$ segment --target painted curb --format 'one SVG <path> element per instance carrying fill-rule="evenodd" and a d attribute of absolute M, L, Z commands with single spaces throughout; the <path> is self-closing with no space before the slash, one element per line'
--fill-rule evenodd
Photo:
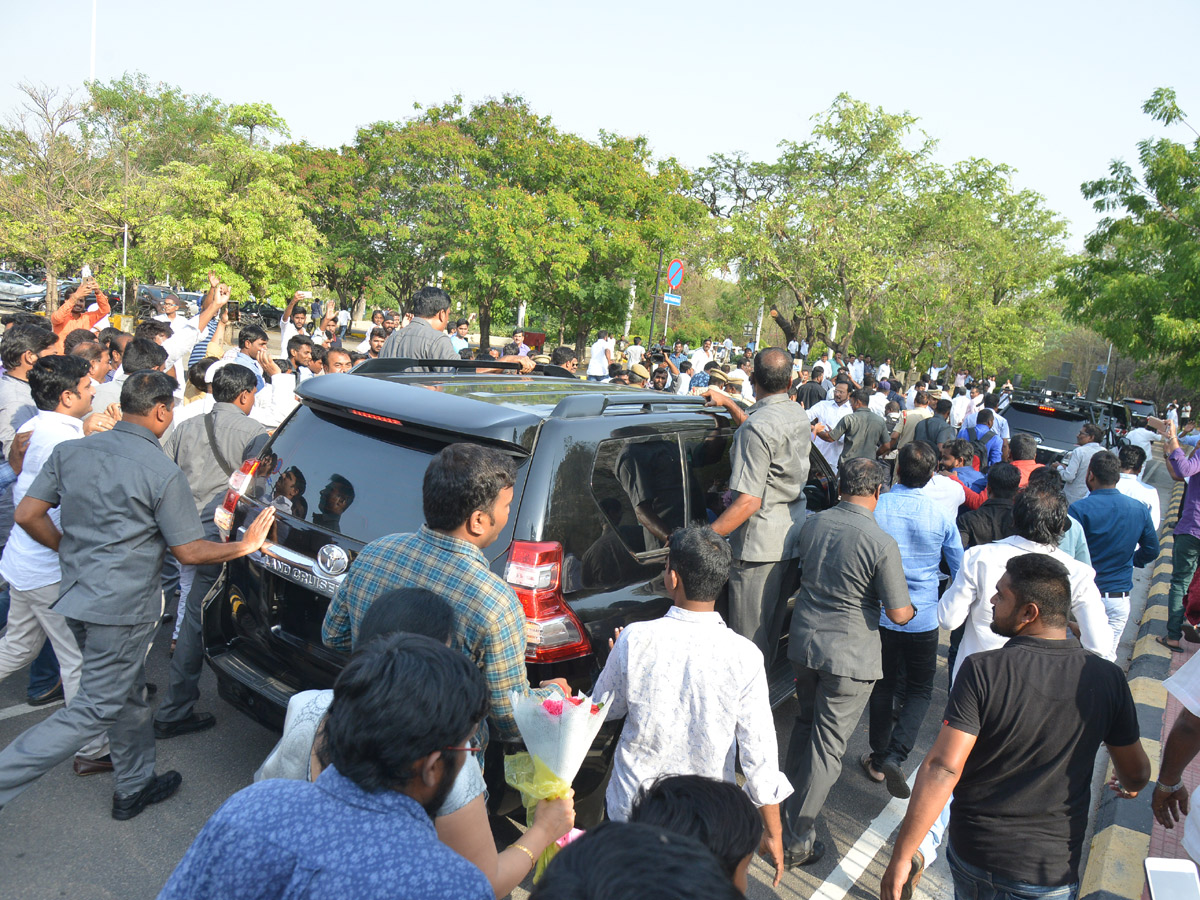
<path fill-rule="evenodd" d="M 1183 483 L 1176 483 L 1160 531 L 1161 552 L 1152 569 L 1151 584 L 1127 674 L 1137 711 L 1143 745 L 1151 761 L 1151 783 L 1156 778 L 1161 751 L 1160 744 L 1167 693 L 1161 682 L 1169 675 L 1171 653 L 1156 642 L 1155 638 L 1166 634 L 1167 599 L 1172 569 L 1173 534 L 1183 493 Z M 1150 805 L 1152 790 L 1144 790 L 1134 800 L 1123 800 L 1104 787 L 1096 814 L 1095 829 L 1079 894 L 1081 900 L 1141 900 L 1144 888 L 1143 862 L 1148 854 L 1154 820 Z M 1105 781 L 1112 775 L 1110 762 Z"/>

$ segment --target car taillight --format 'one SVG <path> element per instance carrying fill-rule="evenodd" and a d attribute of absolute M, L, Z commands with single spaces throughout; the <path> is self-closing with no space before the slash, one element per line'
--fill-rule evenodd
<path fill-rule="evenodd" d="M 561 543 L 514 541 L 510 549 L 504 578 L 512 586 L 526 613 L 527 661 L 545 663 L 580 657 L 592 652 L 591 645 L 578 618 L 566 603 L 561 590 L 561 580 L 563 553 Z"/>
<path fill-rule="evenodd" d="M 227 540 L 232 530 L 237 503 L 249 485 L 258 465 L 258 460 L 248 460 L 242 464 L 241 468 L 230 476 L 228 489 L 221 506 L 214 511 L 214 521 L 221 533 L 223 539 Z"/>

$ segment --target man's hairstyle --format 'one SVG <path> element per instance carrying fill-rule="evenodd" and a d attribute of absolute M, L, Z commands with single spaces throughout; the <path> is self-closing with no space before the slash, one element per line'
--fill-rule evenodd
<path fill-rule="evenodd" d="M 957 438 L 943 443 L 943 450 L 947 452 L 954 458 L 963 460 L 965 464 L 970 465 L 974 458 L 975 452 L 973 444 L 969 440 Z"/>
<path fill-rule="evenodd" d="M 454 322 L 454 326 L 456 329 L 461 326 L 470 324 L 469 319 L 465 318 L 460 318 Z"/>
<path fill-rule="evenodd" d="M 45 329 L 47 320 L 43 317 L 24 312 L 13 312 L 0 315 L 0 324 L 6 328 L 11 325 L 13 326 L 26 325 L 36 325 Z"/>
<path fill-rule="evenodd" d="M 716 857 L 697 839 L 643 823 L 608 821 L 590 830 L 555 856 L 530 894 L 528 900 L 637 900 L 652 897 L 656 900 L 742 900 L 742 896 L 725 873 Z"/>
<path fill-rule="evenodd" d="M 1120 447 L 1118 454 L 1120 465 L 1122 470 L 1134 472 L 1140 472 L 1144 465 L 1147 457 L 1143 448 L 1133 444 L 1128 444 Z"/>
<path fill-rule="evenodd" d="M 1104 487 L 1110 487 L 1115 485 L 1119 482 L 1121 470 L 1121 464 L 1117 456 L 1109 451 L 1102 451 L 1094 454 L 1090 460 L 1088 470 L 1097 485 Z"/>
<path fill-rule="evenodd" d="M 433 317 L 442 311 L 451 308 L 451 299 L 445 291 L 433 286 L 426 286 L 414 293 L 410 301 L 411 306 L 414 317 L 428 319 Z"/>
<path fill-rule="evenodd" d="M 97 335 L 97 339 L 104 348 L 110 350 L 116 348 L 119 353 L 122 345 L 126 340 L 132 339 L 132 335 L 114 327 L 110 326 L 101 330 Z"/>
<path fill-rule="evenodd" d="M 1010 499 L 1015 497 L 1020 487 L 1021 471 L 1011 463 L 999 462 L 990 467 L 987 474 L 987 489 L 989 499 Z"/>
<path fill-rule="evenodd" d="M 429 463 L 423 479 L 423 511 L 428 527 L 446 532 L 461 526 L 477 511 L 488 513 L 492 510 L 502 490 L 514 486 L 516 468 L 511 458 L 500 451 L 469 443 L 453 443 L 442 449 Z"/>
<path fill-rule="evenodd" d="M 80 357 L 53 355 L 38 359 L 31 368 L 28 379 L 33 401 L 39 410 L 54 411 L 59 404 L 62 393 L 66 391 L 78 393 L 79 383 L 89 372 L 89 363 Z"/>
<path fill-rule="evenodd" d="M 326 348 L 322 345 L 314 343 L 312 349 L 312 360 L 322 364 L 328 352 Z"/>
<path fill-rule="evenodd" d="M 352 364 L 356 364 L 368 358 L 368 354 L 356 351 L 351 349 L 348 353 Z"/>
<path fill-rule="evenodd" d="M 1010 445 L 1010 455 L 1013 460 L 1032 460 L 1036 458 L 1037 442 L 1035 436 L 1028 434 L 1022 433 L 1011 436 Z"/>
<path fill-rule="evenodd" d="M 694 838 L 707 847 L 718 860 L 728 878 L 732 879 L 741 862 L 758 848 L 763 830 L 763 821 L 752 801 L 736 784 L 698 775 L 666 775 L 638 791 L 628 821 L 660 827 L 672 833 Z"/>
<path fill-rule="evenodd" d="M 210 384 L 206 379 L 207 372 L 211 366 L 220 360 L 216 357 L 207 356 L 189 366 L 186 377 L 188 382 L 201 393 L 207 393 Z"/>
<path fill-rule="evenodd" d="M 158 371 L 136 371 L 127 377 L 122 386 L 120 397 L 120 405 L 123 413 L 129 415 L 145 415 L 151 412 L 156 405 L 162 404 L 172 409 L 174 402 L 174 392 L 177 387 L 175 379 L 166 373 Z"/>
<path fill-rule="evenodd" d="M 925 486 L 933 476 L 937 465 L 937 456 L 930 445 L 922 441 L 914 441 L 900 449 L 897 460 L 897 474 L 900 484 L 908 488 L 920 488 Z"/>
<path fill-rule="evenodd" d="M 668 542 L 668 566 L 681 581 L 687 599 L 694 602 L 708 602 L 715 601 L 728 580 L 732 557 L 728 542 L 707 525 L 693 525 L 673 531 Z"/>
<path fill-rule="evenodd" d="M 918 388 L 914 396 L 914 405 L 927 405 L 930 399 L 929 394 L 926 390 Z"/>
<path fill-rule="evenodd" d="M 976 422 L 977 425 L 984 425 L 991 426 L 994 422 L 994 415 L 991 409 L 984 408 L 977 413 Z"/>
<path fill-rule="evenodd" d="M 1064 494 L 1044 483 L 1033 484 L 1032 479 L 1025 489 L 1021 491 L 1014 505 L 1013 520 L 1015 533 L 1019 536 L 1040 544 L 1056 546 L 1069 527 L 1068 504 Z"/>
<path fill-rule="evenodd" d="M 565 346 L 558 346 L 551 352 L 550 361 L 552 365 L 562 366 L 578 358 L 576 351 L 572 348 Z"/>
<path fill-rule="evenodd" d="M 859 403 L 864 407 L 869 406 L 871 395 L 870 391 L 863 389 L 852 392 L 851 399 Z"/>
<path fill-rule="evenodd" d="M 67 355 L 80 358 L 89 363 L 89 365 L 102 357 L 104 350 L 98 342 L 94 340 L 89 340 L 75 345 L 72 350 L 67 353 Z"/>
<path fill-rule="evenodd" d="M 784 348 L 770 347 L 757 352 L 753 360 L 753 374 L 755 386 L 765 394 L 776 394 L 785 391 L 789 385 L 792 374 L 792 356 Z"/>
<path fill-rule="evenodd" d="M 140 338 L 155 341 L 160 337 L 165 339 L 169 338 L 173 335 L 173 331 L 171 327 L 168 323 L 155 319 L 147 319 L 138 324 L 134 333 L 135 339 Z"/>
<path fill-rule="evenodd" d="M 289 339 L 286 346 L 286 350 L 289 356 L 294 352 L 305 346 L 316 346 L 309 336 L 302 334 L 296 334 Z"/>
<path fill-rule="evenodd" d="M 336 488 L 346 496 L 348 502 L 352 502 L 355 498 L 355 491 L 351 482 L 345 476 L 335 473 L 330 475 L 326 488 Z"/>
<path fill-rule="evenodd" d="M 1040 620 L 1051 626 L 1066 626 L 1071 604 L 1071 588 L 1069 571 L 1063 563 L 1046 554 L 1036 553 L 1026 553 L 1009 559 L 1006 564 L 1006 571 L 1009 576 L 1011 588 L 1018 602 L 1023 605 L 1032 603 L 1038 607 Z"/>
<path fill-rule="evenodd" d="M 619 362 L 614 362 L 609 364 L 608 369 L 608 377 L 614 377 L 625 372 L 623 364 Z"/>
<path fill-rule="evenodd" d="M 411 781 L 415 764 L 432 753 L 459 744 L 489 712 L 488 691 L 481 672 L 466 655 L 422 634 L 393 634 L 362 646 L 351 658 L 334 685 L 334 695 L 325 723 L 321 757 L 362 789 L 371 793 L 400 790 Z"/>
<path fill-rule="evenodd" d="M 597 336 L 598 340 L 604 340 L 608 339 L 609 335 L 608 331 L 604 330 L 600 330 Z"/>
<path fill-rule="evenodd" d="M 999 405 L 999 395 L 994 393 L 984 393 L 983 402 L 983 406 L 988 409 L 997 410 Z"/>
<path fill-rule="evenodd" d="M 526 329 L 518 327 L 513 329 L 512 336 L 514 337 L 519 334 L 524 335 Z"/>
<path fill-rule="evenodd" d="M 1080 429 L 1085 433 L 1095 442 L 1099 442 L 1103 440 L 1104 436 L 1104 431 L 1100 426 L 1092 423 L 1085 423 Z"/>
<path fill-rule="evenodd" d="M 229 363 L 218 369 L 214 374 L 212 381 L 212 391 L 214 402 L 233 403 L 240 394 L 247 390 L 254 394 L 257 387 L 257 378 L 254 372 L 248 368 L 239 364 Z"/>
<path fill-rule="evenodd" d="M 936 403 L 935 408 L 935 414 L 944 417 L 951 413 L 953 404 L 951 400 L 946 398 L 939 398 Z"/>
<path fill-rule="evenodd" d="M 96 342 L 96 337 L 90 330 L 83 328 L 77 328 L 69 332 L 63 339 L 63 353 L 66 355 L 71 355 L 76 347 L 83 343 Z"/>
<path fill-rule="evenodd" d="M 30 352 L 36 355 L 55 345 L 57 338 L 52 331 L 37 325 L 16 325 L 4 334 L 3 341 L 0 345 L 0 361 L 8 371 L 20 366 L 25 353 Z"/>
<path fill-rule="evenodd" d="M 842 497 L 871 496 L 883 483 L 883 469 L 875 460 L 862 458 L 841 461 L 839 473 L 839 492 Z"/>
<path fill-rule="evenodd" d="M 677 367 L 680 373 L 684 373 L 692 371 L 692 365 L 689 360 L 681 360 Z"/>
<path fill-rule="evenodd" d="M 1030 474 L 1027 485 L 1043 485 L 1057 492 L 1063 492 L 1065 484 L 1064 479 L 1058 470 L 1049 466 L 1042 466 L 1033 470 Z"/>
<path fill-rule="evenodd" d="M 705 372 L 710 372 L 719 368 L 720 368 L 720 363 L 715 360 L 711 360 L 704 365 L 703 370 Z"/>
<path fill-rule="evenodd" d="M 370 339 L 377 338 L 382 338 L 386 339 L 387 335 L 386 328 L 385 330 L 382 326 L 371 328 L 368 336 Z"/>
<path fill-rule="evenodd" d="M 338 355 L 345 356 L 349 361 L 353 361 L 350 353 L 344 349 L 340 348 L 324 348 L 324 356 L 323 363 L 326 368 L 333 364 L 332 358 Z"/>
<path fill-rule="evenodd" d="M 373 640 L 397 633 L 405 633 L 421 635 L 447 645 L 454 631 L 454 611 L 446 599 L 430 590 L 412 587 L 404 587 L 384 593 L 372 601 L 361 621 L 354 639 L 354 650 L 365 646 Z M 298 483 L 303 481 L 297 470 Z"/>
<path fill-rule="evenodd" d="M 122 368 L 128 373 L 159 368 L 167 361 L 168 355 L 164 347 L 149 339 L 142 337 L 135 337 L 127 345 L 122 358 Z"/>
<path fill-rule="evenodd" d="M 241 349 L 259 340 L 267 341 L 267 335 L 264 329 L 256 325 L 247 325 L 240 330 L 238 334 L 238 347 Z"/>
<path fill-rule="evenodd" d="M 819 365 L 815 365 L 811 368 L 810 375 L 811 380 L 818 381 L 823 380 L 824 368 Z"/>
<path fill-rule="evenodd" d="M 516 356 L 519 352 L 519 346 L 514 342 L 510 341 L 503 346 L 502 353 L 503 356 Z"/>
<path fill-rule="evenodd" d="M 284 470 L 283 474 L 291 474 L 293 478 L 298 495 L 303 495 L 307 490 L 307 484 L 306 479 L 301 471 L 296 466 L 290 466 Z M 303 520 L 304 514 L 297 512 L 293 507 L 293 513 Z M 362 625 L 366 622 L 366 614 L 362 623 L 360 623 L 359 629 L 361 634 Z M 298 496 L 293 502 L 303 499 L 302 496 Z"/>

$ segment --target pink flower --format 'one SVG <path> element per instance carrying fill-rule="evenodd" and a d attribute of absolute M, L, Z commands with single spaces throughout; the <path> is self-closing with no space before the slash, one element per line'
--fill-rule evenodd
<path fill-rule="evenodd" d="M 561 716 L 563 711 L 563 701 L 560 699 L 547 699 L 542 704 L 543 708 L 552 716 Z"/>
<path fill-rule="evenodd" d="M 574 706 L 581 706 L 584 702 L 582 697 L 575 696 L 573 697 L 566 698 L 567 702 L 571 703 Z"/>
<path fill-rule="evenodd" d="M 594 715 L 598 714 L 600 711 L 600 706 L 593 703 L 591 706 L 591 714 Z"/>

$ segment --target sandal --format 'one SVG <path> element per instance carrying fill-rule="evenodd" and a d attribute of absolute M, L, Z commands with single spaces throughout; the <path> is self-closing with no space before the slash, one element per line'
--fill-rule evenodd
<path fill-rule="evenodd" d="M 886 780 L 886 776 L 881 773 L 877 773 L 873 768 L 871 754 L 863 754 L 860 760 L 860 764 L 869 779 L 874 783 L 881 784 Z"/>
<path fill-rule="evenodd" d="M 1156 642 L 1173 652 L 1179 653 L 1183 653 L 1184 649 L 1182 646 L 1170 644 L 1165 637 L 1159 636 L 1155 638 Z"/>

